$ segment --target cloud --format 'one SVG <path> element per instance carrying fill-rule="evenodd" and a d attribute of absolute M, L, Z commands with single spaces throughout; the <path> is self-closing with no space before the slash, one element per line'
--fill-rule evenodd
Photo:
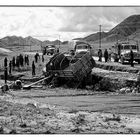
<path fill-rule="evenodd" d="M 91 33 L 96 32 L 99 30 L 99 26 L 101 23 L 102 27 L 103 32 L 104 31 L 108 31 L 127 17 L 134 14 L 139 14 L 140 12 L 140 7 L 0 7 L 0 27 L 1 31 L 0 33 L 0 37 L 3 37 L 9 35 L 16 35 L 25 37 L 26 36 L 40 36 L 39 40 L 40 39 L 49 38 L 58 39 L 58 34 L 60 35 L 62 40 L 64 40 L 77 37 L 82 37 L 86 35 Z"/>
<path fill-rule="evenodd" d="M 58 7 L 18 7 L 17 8 L 13 7 L 7 8 L 8 7 L 4 7 L 6 8 L 0 7 L 0 18 L 1 20 L 0 25 L 1 31 L 0 36 L 13 35 L 19 35 L 24 36 L 33 35 L 31 36 L 40 35 L 47 35 L 48 32 L 52 32 L 57 31 L 60 26 L 62 26 L 62 24 L 59 18 L 57 17 L 61 17 L 63 11 Z"/>
<path fill-rule="evenodd" d="M 62 8 L 65 10 L 66 14 L 65 23 L 63 27 L 59 29 L 62 31 L 66 31 L 81 32 L 87 32 L 91 31 L 95 32 L 99 30 L 98 25 L 102 25 L 104 31 L 108 31 L 120 22 L 129 16 L 135 14 L 139 14 L 140 12 L 140 7 L 67 7 L 69 8 Z"/>

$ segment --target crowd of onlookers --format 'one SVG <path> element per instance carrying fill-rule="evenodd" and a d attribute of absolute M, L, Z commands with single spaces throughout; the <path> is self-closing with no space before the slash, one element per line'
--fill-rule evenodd
<path fill-rule="evenodd" d="M 30 65 L 29 60 L 29 55 L 26 55 L 20 54 L 16 56 L 13 56 L 10 60 L 9 58 L 9 61 L 7 57 L 4 58 L 4 70 L 5 84 L 7 80 L 7 76 L 12 74 L 12 71 L 19 70 L 25 67 Z M 34 56 L 34 60 L 32 60 L 32 66 L 31 64 L 32 72 L 32 76 L 35 76 L 36 74 L 35 70 L 36 68 L 35 63 L 38 63 L 40 59 L 40 57 L 39 53 L 36 53 Z M 42 62 L 44 62 L 44 55 L 42 55 Z"/>

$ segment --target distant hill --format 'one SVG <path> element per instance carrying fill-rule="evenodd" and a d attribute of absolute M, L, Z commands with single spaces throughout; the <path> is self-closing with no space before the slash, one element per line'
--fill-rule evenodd
<path fill-rule="evenodd" d="M 64 43 L 59 40 L 49 41 L 50 40 L 46 40 L 42 42 L 42 44 L 43 46 L 49 44 L 58 45 Z"/>
<path fill-rule="evenodd" d="M 30 36 L 24 38 L 19 36 L 7 36 L 1 39 L 0 40 L 0 47 L 2 48 L 6 48 L 14 51 L 15 50 L 19 50 L 21 49 L 22 51 L 24 45 L 25 46 L 44 46 L 48 44 L 52 44 L 57 45 L 62 44 L 62 42 L 58 40 L 51 41 L 47 40 L 45 41 L 41 41 L 37 39 Z M 23 47 L 20 47 L 21 46 Z"/>
<path fill-rule="evenodd" d="M 102 32 L 102 41 L 109 42 L 113 42 L 119 40 L 125 40 L 129 38 L 137 39 L 140 40 L 140 38 L 136 36 L 140 36 L 140 15 L 132 15 L 125 19 L 120 23 L 108 32 Z M 83 39 L 87 41 L 95 41 L 99 40 L 99 33 L 94 33 L 96 34 L 92 34 L 84 38 Z"/>
<path fill-rule="evenodd" d="M 83 39 L 83 40 L 90 41 L 95 41 L 99 40 L 100 33 L 98 32 L 93 34 L 92 34 L 84 38 Z M 105 37 L 109 34 L 105 32 L 101 32 L 101 39 L 105 38 Z M 82 40 L 82 39 L 81 38 L 81 40 Z"/>
<path fill-rule="evenodd" d="M 26 37 L 26 38 L 15 36 L 7 36 L 1 39 L 0 40 L 1 42 L 9 46 L 24 46 L 37 45 L 41 45 L 41 41 L 30 36 Z"/>
<path fill-rule="evenodd" d="M 2 37 L 1 42 L 2 42 L 7 45 L 10 46 L 12 46 L 17 45 L 15 46 L 22 44 L 20 45 L 25 45 L 25 41 L 24 38 L 15 36 L 7 36 L 3 38 Z"/>
<path fill-rule="evenodd" d="M 42 41 L 41 43 L 41 41 L 30 36 L 29 36 L 25 38 L 24 37 L 25 44 L 28 45 L 35 46 L 33 45 L 40 46 L 41 46 Z"/>

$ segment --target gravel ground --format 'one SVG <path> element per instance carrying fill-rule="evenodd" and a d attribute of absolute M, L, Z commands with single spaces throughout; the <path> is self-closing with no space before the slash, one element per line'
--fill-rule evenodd
<path fill-rule="evenodd" d="M 0 133 L 3 134 L 57 134 L 55 133 L 63 134 L 91 134 L 89 133 L 96 134 L 106 134 L 104 133 L 111 134 L 128 134 L 139 133 L 139 126 L 134 124 L 140 122 L 140 118 L 136 117 L 106 113 L 94 112 L 82 111 L 78 111 L 70 110 L 72 111 L 67 111 L 57 108 L 57 106 L 51 106 L 47 104 L 40 104 L 36 102 L 33 102 L 35 103 L 29 101 L 25 103 L 20 102 L 20 103 L 15 99 L 9 95 L 7 96 L 0 96 Z M 10 102 L 11 98 L 13 98 L 12 101 L 11 100 Z"/>

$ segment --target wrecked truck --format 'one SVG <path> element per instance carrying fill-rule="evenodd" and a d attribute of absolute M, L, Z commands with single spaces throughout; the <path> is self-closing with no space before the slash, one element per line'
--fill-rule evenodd
<path fill-rule="evenodd" d="M 60 85 L 63 84 L 68 84 L 72 85 L 73 82 L 74 84 L 74 86 L 77 87 L 87 80 L 87 79 L 91 73 L 92 70 L 95 66 L 95 62 L 90 53 L 88 52 L 83 53 L 83 52 L 81 53 L 77 53 L 76 55 L 69 57 L 65 56 L 65 54 L 63 53 L 58 53 L 54 55 L 46 65 L 45 70 L 44 68 L 43 73 L 46 77 L 51 75 L 52 78 L 51 79 L 49 82 L 49 84 L 51 83 L 56 84 L 56 83 Z"/>

